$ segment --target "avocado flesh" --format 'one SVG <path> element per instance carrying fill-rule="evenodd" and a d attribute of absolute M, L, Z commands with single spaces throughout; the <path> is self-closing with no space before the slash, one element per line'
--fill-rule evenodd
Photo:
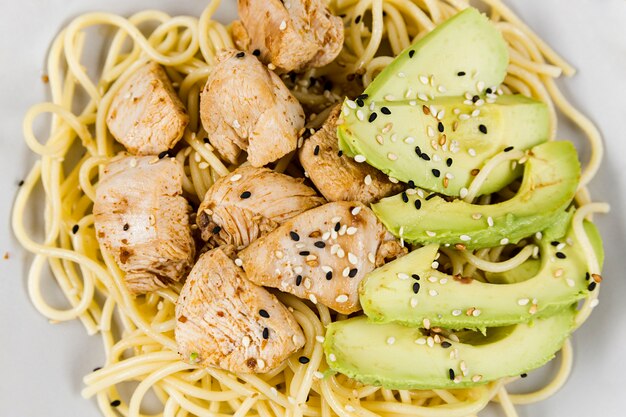
<path fill-rule="evenodd" d="M 395 323 L 381 324 L 372 322 L 363 316 L 333 323 L 327 329 L 324 346 L 327 362 L 332 369 L 368 385 L 382 386 L 388 389 L 411 389 L 466 388 L 509 376 L 518 375 L 540 366 L 552 359 L 573 329 L 575 312 L 573 308 L 567 308 L 550 317 L 496 330 L 492 339 L 489 328 L 486 337 L 477 346 L 453 341 L 448 349 L 436 343 L 433 347 L 415 342 L 422 336 L 420 329 L 407 327 Z M 467 375 L 462 374 L 461 361 L 467 368 Z M 457 382 L 450 378 L 450 368 L 454 372 Z M 393 344 L 389 343 L 390 338 L 394 338 Z M 457 355 L 450 355 L 456 349 Z"/>
<path fill-rule="evenodd" d="M 373 101 L 392 98 L 403 99 L 411 89 L 411 99 L 419 93 L 433 97 L 442 95 L 459 96 L 467 92 L 477 92 L 477 82 L 482 81 L 486 87 L 498 86 L 504 79 L 509 59 L 506 43 L 499 32 L 487 17 L 474 8 L 469 7 L 438 26 L 432 31 L 403 52 L 375 78 L 365 91 Z M 433 78 L 433 84 L 419 82 L 419 75 Z"/>
<path fill-rule="evenodd" d="M 503 240 L 510 243 L 516 243 L 523 238 L 545 229 L 562 217 L 565 209 L 571 202 L 577 189 L 580 173 L 580 165 L 572 142 L 546 142 L 531 149 L 525 166 L 523 181 L 516 195 L 510 199 L 500 203 L 488 205 L 477 205 L 458 200 L 448 202 L 439 196 L 422 198 L 418 194 L 408 195 L 402 194 L 383 199 L 378 203 L 372 205 L 372 209 L 391 233 L 402 238 L 407 242 L 425 244 L 433 243 L 454 245 L 462 244 L 469 249 L 492 247 L 502 244 Z M 420 200 L 421 208 L 416 209 L 415 200 Z M 490 218 L 493 222 L 493 226 L 489 226 Z"/>
<path fill-rule="evenodd" d="M 404 101 L 391 103 L 376 102 L 373 111 L 368 106 L 352 108 L 344 103 L 343 123 L 337 129 L 340 147 L 348 156 L 363 155 L 368 163 L 392 177 L 404 182 L 412 181 L 419 187 L 450 196 L 459 196 L 461 188 L 468 188 L 474 178 L 472 171 L 482 168 L 485 162 L 507 147 L 512 146 L 519 150 L 525 150 L 548 140 L 549 134 L 549 116 L 546 104 L 521 95 L 501 96 L 493 103 L 476 107 L 463 97 L 440 97 L 425 103 Z M 479 194 L 488 194 L 499 190 L 521 175 L 521 169 L 512 169 L 510 163 L 503 163 L 495 169 L 482 186 Z M 470 115 L 476 109 L 481 113 L 465 120 L 459 119 L 459 115 Z M 431 109 L 445 114 L 439 121 Z M 368 120 L 374 112 L 377 116 L 373 123 Z M 381 113 L 384 106 L 391 114 Z M 391 154 L 397 156 L 394 160 L 390 159 Z M 487 133 L 480 131 L 482 125 Z M 363 115 L 360 121 L 359 111 Z M 437 175 L 432 170 L 439 170 Z"/>
<path fill-rule="evenodd" d="M 545 317 L 568 307 L 588 294 L 587 264 L 584 252 L 571 229 L 562 243 L 568 240 L 574 245 L 554 246 L 549 239 L 540 240 L 541 262 L 538 272 L 531 278 L 523 280 L 526 267 L 520 266 L 516 274 L 507 278 L 515 283 L 505 284 L 485 283 L 475 280 L 468 283 L 433 269 L 431 265 L 434 260 L 438 249 L 438 245 L 429 245 L 416 250 L 367 274 L 360 286 L 360 301 L 365 314 L 374 322 L 396 322 L 410 326 L 421 326 L 426 318 L 432 325 L 453 329 L 471 328 L 478 329 L 522 323 L 537 317 Z M 585 223 L 585 230 L 599 259 L 603 258 L 602 244 L 595 226 L 591 223 Z M 414 289 L 415 282 L 419 284 L 418 293 Z M 413 273 L 419 276 L 419 280 L 412 278 Z"/>

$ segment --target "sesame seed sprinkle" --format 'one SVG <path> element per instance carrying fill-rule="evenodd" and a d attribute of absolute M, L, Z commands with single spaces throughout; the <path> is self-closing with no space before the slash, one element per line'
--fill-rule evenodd
<path fill-rule="evenodd" d="M 342 295 L 337 296 L 335 300 L 335 301 L 339 303 L 343 303 L 348 301 L 348 296 L 345 294 L 340 294 Z"/>
<path fill-rule="evenodd" d="M 286 21 L 284 20 L 282 21 L 281 22 L 279 26 L 279 30 L 283 31 L 284 30 L 286 29 L 287 25 Z"/>
<path fill-rule="evenodd" d="M 358 215 L 360 212 L 362 208 L 361 206 L 358 206 L 353 209 L 352 208 L 351 214 L 354 216 Z"/>
<path fill-rule="evenodd" d="M 357 109 L 356 115 L 358 120 L 362 121 L 364 120 L 364 116 L 363 111 L 359 109 L 358 111 Z"/>
<path fill-rule="evenodd" d="M 317 299 L 315 295 L 316 294 L 310 294 L 309 297 L 309 299 L 313 304 L 317 304 Z"/>
<path fill-rule="evenodd" d="M 355 162 L 360 163 L 362 163 L 366 161 L 366 160 L 365 156 L 358 154 L 354 157 Z"/>
<path fill-rule="evenodd" d="M 471 237 L 467 235 L 460 235 L 460 240 L 465 241 L 470 241 L 471 239 Z"/>

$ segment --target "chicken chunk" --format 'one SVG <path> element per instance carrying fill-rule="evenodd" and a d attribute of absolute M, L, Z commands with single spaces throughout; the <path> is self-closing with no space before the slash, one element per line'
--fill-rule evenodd
<path fill-rule="evenodd" d="M 211 143 L 222 158 L 230 163 L 235 163 L 242 150 L 248 152 L 248 160 L 253 166 L 260 167 L 276 160 L 296 149 L 298 134 L 304 125 L 304 113 L 300 104 L 277 75 L 270 71 L 253 55 L 233 50 L 221 52 L 218 58 L 218 63 L 211 73 L 201 95 L 200 109 L 202 124 L 207 132 Z"/>
<path fill-rule="evenodd" d="M 170 149 L 182 138 L 185 129 L 190 121 L 185 108 L 175 91 L 164 69 L 157 63 L 149 62 L 134 73 L 121 87 L 115 95 L 113 99 L 107 115 L 107 124 L 111 133 L 117 141 L 123 144 L 130 153 L 138 155 L 155 155 Z"/>
<path fill-rule="evenodd" d="M 198 210 L 197 221 L 203 239 L 209 242 L 209 248 L 231 243 L 240 251 L 259 237 L 271 231 L 289 219 L 309 209 L 323 204 L 325 200 L 317 195 L 314 190 L 303 184 L 303 181 L 265 168 L 257 168 L 250 166 L 243 166 L 219 180 L 210 188 Z"/>
<path fill-rule="evenodd" d="M 359 311 L 358 286 L 365 275 L 388 260 L 405 253 L 405 249 L 389 234 L 370 209 L 358 202 L 333 202 L 305 212 L 288 221 L 272 232 L 258 239 L 238 254 L 248 277 L 253 282 L 259 285 L 278 288 L 282 291 L 291 293 L 301 298 L 307 298 L 314 303 L 318 302 L 343 314 Z"/>
<path fill-rule="evenodd" d="M 343 22 L 339 17 L 332 15 L 322 0 L 238 0 L 238 10 L 241 20 L 233 25 L 233 37 L 238 48 L 249 51 L 260 50 L 260 58 L 265 63 L 275 65 L 279 70 L 284 72 L 305 70 L 309 68 L 321 67 L 333 61 L 343 47 L 344 33 Z"/>
<path fill-rule="evenodd" d="M 112 255 L 121 269 L 126 272 L 125 281 L 129 290 L 136 294 L 149 292 L 166 286 L 172 282 L 181 280 L 192 266 L 195 254 L 195 245 L 191 234 L 189 220 L 190 208 L 185 198 L 181 196 L 183 168 L 177 160 L 168 158 L 160 159 L 154 156 L 135 157 L 122 155 L 107 165 L 96 189 L 96 196 L 93 210 L 96 235 L 101 247 Z"/>
<path fill-rule="evenodd" d="M 294 317 L 276 297 L 263 288 L 256 285 L 247 280 L 244 273 L 227 255 L 228 248 L 218 248 L 204 254 L 198 259 L 181 291 L 176 307 L 176 317 L 175 336 L 182 359 L 206 367 L 211 366 L 218 367 L 232 372 L 251 373 L 266 373 L 276 368 L 291 354 L 303 347 L 305 340 L 303 333 Z"/>
<path fill-rule="evenodd" d="M 300 162 L 311 180 L 323 196 L 330 201 L 359 201 L 367 204 L 375 202 L 384 197 L 398 193 L 402 190 L 402 186 L 390 182 L 387 176 L 375 168 L 365 163 L 359 163 L 339 152 L 338 141 L 336 131 L 336 123 L 341 110 L 341 106 L 336 106 L 332 110 L 322 128 L 305 141 L 299 153 Z"/>

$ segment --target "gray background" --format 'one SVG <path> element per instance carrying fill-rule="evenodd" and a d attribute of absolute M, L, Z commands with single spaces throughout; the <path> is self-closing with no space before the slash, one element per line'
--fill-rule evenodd
<path fill-rule="evenodd" d="M 129 0 L 23 0 L 11 2 L 5 0 L 0 3 L 0 170 L 0 190 L 2 194 L 0 205 L 0 256 L 6 252 L 10 254 L 9 260 L 0 259 L 0 417 L 18 416 L 35 417 L 99 416 L 95 402 L 80 398 L 82 376 L 101 363 L 103 358 L 99 336 L 88 338 L 79 322 L 51 325 L 37 313 L 27 299 L 25 279 L 28 256 L 22 252 L 11 233 L 9 215 L 17 183 L 28 171 L 34 159 L 22 141 L 21 119 L 29 106 L 45 98 L 46 92 L 40 79 L 48 46 L 61 27 L 80 12 L 100 10 L 126 15 L 147 8 L 157 8 L 172 13 L 198 15 L 207 2 L 195 0 L 166 1 Z M 605 137 L 607 152 L 601 171 L 592 184 L 593 197 L 612 203 L 611 215 L 597 218 L 605 240 L 606 259 L 600 304 L 591 318 L 574 336 L 575 366 L 569 382 L 557 395 L 541 403 L 520 408 L 520 416 L 624 416 L 623 397 L 626 392 L 626 301 L 626 280 L 622 274 L 626 267 L 624 241 L 626 226 L 626 177 L 623 172 L 626 152 L 626 102 L 626 0 L 510 0 L 509 2 L 529 24 L 579 70 L 579 74 L 560 83 L 567 96 L 599 125 Z M 235 0 L 225 0 L 217 16 L 221 21 L 230 21 L 235 15 Z M 561 123 L 559 137 L 580 140 L 567 123 Z M 544 370 L 531 373 L 526 385 L 531 385 L 552 369 L 549 365 Z"/>

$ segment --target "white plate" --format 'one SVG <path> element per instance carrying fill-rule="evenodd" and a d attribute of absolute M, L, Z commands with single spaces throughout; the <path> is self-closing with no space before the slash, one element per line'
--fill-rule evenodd
<path fill-rule="evenodd" d="M 14 2 L 3 1 L 0 7 L 0 123 L 1 191 L 0 216 L 3 220 L 3 230 L 0 234 L 0 257 L 6 250 L 11 258 L 0 262 L 0 416 L 38 417 L 99 416 L 95 402 L 80 398 L 82 376 L 103 362 L 99 336 L 88 338 L 79 322 L 73 322 L 52 326 L 34 310 L 27 297 L 25 281 L 29 256 L 22 251 L 10 231 L 8 218 L 17 182 L 26 174 L 34 159 L 22 142 L 21 120 L 27 107 L 46 98 L 46 90 L 40 79 L 48 46 L 61 27 L 80 12 L 104 10 L 126 15 L 147 8 L 157 8 L 175 14 L 199 14 L 207 1 L 127 0 L 102 1 L 94 0 L 22 0 Z M 612 203 L 612 214 L 597 219 L 605 241 L 606 260 L 600 305 L 589 320 L 574 336 L 575 366 L 569 382 L 557 395 L 541 403 L 520 408 L 522 416 L 624 416 L 623 397 L 626 392 L 626 281 L 623 276 L 626 266 L 624 242 L 626 226 L 626 177 L 623 173 L 626 150 L 626 112 L 623 107 L 626 94 L 626 2 L 622 0 L 571 0 L 567 2 L 556 0 L 533 1 L 511 0 L 513 6 L 529 24 L 579 70 L 579 75 L 560 83 L 566 95 L 598 124 L 605 136 L 607 154 L 600 172 L 592 185 L 593 197 Z M 217 16 L 223 22 L 235 18 L 235 0 L 225 0 Z M 564 123 L 560 124 L 561 138 L 581 139 Z"/>

